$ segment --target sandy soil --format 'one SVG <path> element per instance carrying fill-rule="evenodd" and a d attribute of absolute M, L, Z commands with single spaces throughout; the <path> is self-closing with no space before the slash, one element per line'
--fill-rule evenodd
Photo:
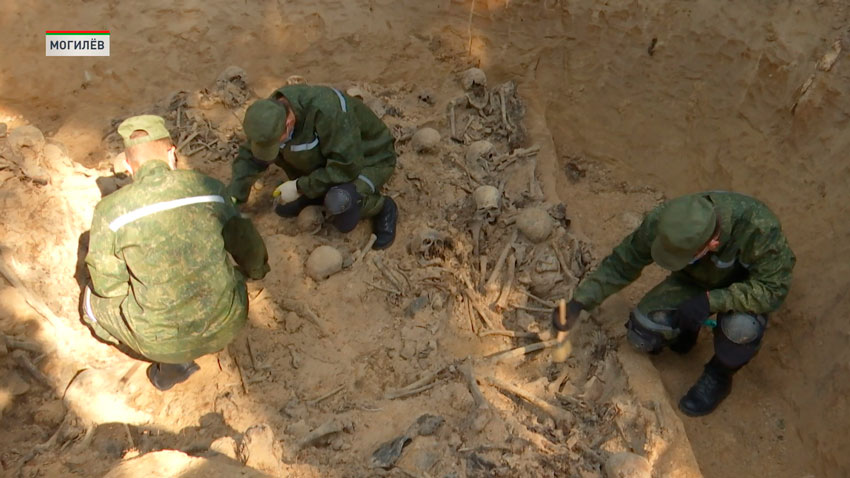
<path fill-rule="evenodd" d="M 458 74 L 472 64 L 484 68 L 493 86 L 514 79 L 525 104 L 529 143 L 542 146 L 535 162 L 509 177 L 526 177 L 532 164 L 542 192 L 530 202 L 566 203 L 572 234 L 586 243 L 594 258 L 600 258 L 662 198 L 700 189 L 732 189 L 761 197 L 780 215 L 798 259 L 794 287 L 785 307 L 775 314 L 761 355 L 737 376 L 735 392 L 715 415 L 683 423 L 704 476 L 839 477 L 850 471 L 842 425 L 850 419 L 847 400 L 848 349 L 845 250 L 849 230 L 839 214 L 848 197 L 847 128 L 850 71 L 847 5 L 837 1 L 776 3 L 570 2 L 554 1 L 500 1 L 470 2 L 310 2 L 247 7 L 239 2 L 126 5 L 106 2 L 64 6 L 2 2 L 5 57 L 0 62 L 0 119 L 11 128 L 35 124 L 79 165 L 106 171 L 110 162 L 111 121 L 165 104 L 173 92 L 212 88 L 215 77 L 232 63 L 246 69 L 251 89 L 263 95 L 292 75 L 343 87 L 362 85 L 407 114 L 399 127 L 433 126 L 449 136 L 444 105 L 459 94 Z M 384 279 L 369 260 L 322 283 L 290 283 L 321 237 L 351 254 L 364 244 L 368 230 L 350 236 L 295 236 L 260 203 L 251 206 L 274 252 L 275 271 L 252 291 L 258 304 L 246 336 L 273 368 L 253 366 L 244 391 L 237 371 L 252 362 L 246 341 L 237 343 L 231 355 L 205 358 L 200 380 L 170 401 L 145 392 L 143 376 L 109 349 L 90 341 L 84 350 L 76 320 L 48 327 L 10 286 L 3 289 L 1 332 L 53 349 L 40 364 L 51 387 L 44 391 L 7 356 L 2 466 L 14 466 L 32 445 L 46 441 L 65 416 L 60 396 L 78 362 L 111 372 L 124 389 L 102 386 L 104 399 L 126 407 L 74 407 L 75 414 L 119 408 L 119 417 L 89 416 L 86 421 L 131 423 L 130 435 L 119 425 L 97 427 L 90 453 L 49 452 L 33 459 L 24 472 L 51 475 L 100 468 L 105 473 L 130 447 L 145 451 L 164 446 L 192 452 L 207 450 L 213 438 L 244 435 L 249 426 L 268 422 L 286 443 L 341 412 L 375 427 L 362 426 L 327 448 L 306 450 L 298 476 L 330 472 L 327 467 L 342 463 L 354 471 L 377 445 L 401 433 L 424 411 L 443 415 L 447 422 L 436 435 L 416 438 L 406 458 L 434 456 L 427 447 L 445 443 L 460 449 L 469 428 L 460 427 L 473 405 L 464 381 L 452 373 L 431 390 L 405 401 L 373 401 L 388 390 L 410 382 L 445 358 L 484 354 L 510 345 L 510 341 L 479 339 L 452 319 L 454 302 L 429 292 L 427 313 L 405 317 L 412 295 L 400 299 L 350 279 L 366 275 L 376 285 Z M 18 260 L 21 279 L 59 315 L 75 319 L 77 242 L 100 192 L 90 184 L 96 173 L 63 163 L 52 169 L 53 185 L 39 187 L 7 174 L 2 177 L 3 242 Z M 401 224 L 407 238 L 423 223 L 433 227 L 463 224 L 463 217 L 436 217 L 434 210 L 464 211 L 464 172 L 455 167 L 448 154 L 401 159 L 406 167 L 391 184 L 407 217 L 425 218 Z M 621 327 L 628 305 L 663 275 L 651 269 L 640 282 L 609 301 L 585 328 L 579 351 L 601 353 L 615 372 L 646 359 L 624 354 Z M 110 59 L 44 58 L 42 31 L 57 28 L 109 28 L 113 33 Z M 654 360 L 667 389 L 664 406 L 679 399 L 711 352 L 708 340 L 685 361 L 665 354 Z M 564 435 L 550 442 L 577 455 L 554 460 L 551 454 L 515 450 L 522 470 L 545 476 L 576 464 L 593 473 L 592 460 Z M 546 357 L 539 356 L 506 376 L 556 403 L 534 379 L 553 379 Z M 300 298 L 326 321 L 330 338 L 321 338 L 309 321 L 276 308 L 280 291 Z M 535 422 L 525 407 L 484 385 L 485 395 L 527 425 Z M 639 404 L 630 422 L 646 425 L 646 400 L 634 383 L 614 386 Z M 567 382 L 583 391 L 596 373 L 579 352 L 573 360 L 580 373 Z M 189 164 L 226 179 L 227 163 L 188 158 Z M 403 241 L 385 255 L 401 267 L 416 263 Z M 520 435 L 529 440 L 559 428 L 543 421 Z M 688 441 L 674 431 L 682 423 L 673 415 L 662 443 Z M 339 383 L 345 389 L 307 409 L 303 403 L 334 390 Z M 492 239 L 491 265 L 506 238 L 501 230 Z M 445 259 L 458 271 L 469 251 Z M 351 316 L 356 318 L 357 334 L 344 334 Z M 425 90 L 436 98 L 433 106 L 418 99 Z M 651 427 L 624 436 L 652 437 Z M 492 434 L 507 443 L 508 426 Z M 840 50 L 832 62 L 828 54 L 837 40 Z M 98 375 L 79 382 L 97 385 Z M 594 324 L 608 334 L 593 336 Z M 626 437 L 609 446 L 624 448 Z M 532 325 L 507 321 L 509 328 Z M 468 238 L 460 228 L 450 235 Z M 339 304 L 322 301 L 331 294 Z"/>

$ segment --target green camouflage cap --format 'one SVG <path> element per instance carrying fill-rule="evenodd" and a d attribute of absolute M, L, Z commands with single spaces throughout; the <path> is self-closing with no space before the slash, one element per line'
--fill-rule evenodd
<path fill-rule="evenodd" d="M 651 247 L 651 254 L 654 261 L 660 266 L 671 271 L 678 271 L 687 266 L 711 238 L 716 227 L 716 213 L 712 204 L 707 198 L 697 195 L 689 195 L 670 200 L 661 212 L 659 217 L 656 236 Z"/>
<path fill-rule="evenodd" d="M 243 128 L 251 147 L 252 154 L 259 159 L 269 162 L 274 160 L 278 156 L 280 145 L 280 139 L 286 128 L 287 109 L 284 105 L 276 101 L 268 99 L 263 99 L 255 102 L 247 109 L 243 122 Z"/>
<path fill-rule="evenodd" d="M 123 139 L 125 147 L 127 148 L 148 142 L 166 138 L 170 138 L 170 134 L 165 125 L 164 119 L 156 115 L 140 115 L 127 118 L 118 126 L 118 132 Z M 147 136 L 138 137 L 134 139 L 129 138 L 137 130 L 145 131 Z"/>

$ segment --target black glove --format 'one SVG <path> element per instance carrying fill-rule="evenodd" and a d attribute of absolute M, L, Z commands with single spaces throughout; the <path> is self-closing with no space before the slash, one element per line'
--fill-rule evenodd
<path fill-rule="evenodd" d="M 300 195 L 296 200 L 287 203 L 277 204 L 274 209 L 275 213 L 282 217 L 289 218 L 298 216 L 303 209 L 310 205 L 320 205 L 322 202 L 321 198 L 313 199 L 309 198 L 304 195 Z"/>
<path fill-rule="evenodd" d="M 578 318 L 582 310 L 584 310 L 584 305 L 575 300 L 571 300 L 567 303 L 566 318 L 566 324 L 561 324 L 559 317 L 559 308 L 555 307 L 552 313 L 552 318 L 553 328 L 558 331 L 569 331 Z"/>
<path fill-rule="evenodd" d="M 677 308 L 674 313 L 677 325 L 683 332 L 697 332 L 710 315 L 709 299 L 706 293 L 701 293 L 693 297 L 682 302 Z"/>

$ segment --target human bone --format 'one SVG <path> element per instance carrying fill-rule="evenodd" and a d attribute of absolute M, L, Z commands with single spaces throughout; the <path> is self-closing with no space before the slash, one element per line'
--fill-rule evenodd
<path fill-rule="evenodd" d="M 419 153 L 432 151 L 436 149 L 441 139 L 439 132 L 432 128 L 426 127 L 427 128 L 422 128 L 415 133 L 411 139 L 414 150 Z"/>
<path fill-rule="evenodd" d="M 652 467 L 646 458 L 629 452 L 622 452 L 610 456 L 604 465 L 605 478 L 651 478 L 652 474 Z"/>
<path fill-rule="evenodd" d="M 481 161 L 487 162 L 494 156 L 495 152 L 494 144 L 486 140 L 480 140 L 472 143 L 468 148 L 465 156 L 467 163 L 471 165 Z"/>
<path fill-rule="evenodd" d="M 37 128 L 33 126 L 21 126 L 12 130 L 8 136 L 8 141 L 13 150 L 21 154 L 25 154 L 25 148 L 37 154 L 41 153 L 45 143 L 45 139 L 42 132 Z"/>
<path fill-rule="evenodd" d="M 313 233 L 320 229 L 324 221 L 324 219 L 321 206 L 314 205 L 305 207 L 299 214 L 296 220 L 296 223 L 300 232 Z"/>
<path fill-rule="evenodd" d="M 308 258 L 306 264 L 306 271 L 309 276 L 315 280 L 323 280 L 341 270 L 343 261 L 342 255 L 338 250 L 330 246 L 324 245 L 315 249 Z"/>
<path fill-rule="evenodd" d="M 517 226 L 524 236 L 534 243 L 539 243 L 548 238 L 553 228 L 553 222 L 547 211 L 540 208 L 532 207 L 523 210 L 517 218 L 516 222 Z"/>
<path fill-rule="evenodd" d="M 471 89 L 475 86 L 480 86 L 485 87 L 487 83 L 486 75 L 480 68 L 471 68 L 463 72 L 461 79 L 461 86 L 467 91 Z"/>
<path fill-rule="evenodd" d="M 473 199 L 475 206 L 475 218 L 479 220 L 486 220 L 492 223 L 499 215 L 501 203 L 501 196 L 499 191 L 496 187 L 488 185 L 481 185 L 473 193 Z"/>
<path fill-rule="evenodd" d="M 411 240 L 408 247 L 410 252 L 428 258 L 434 257 L 444 249 L 451 246 L 450 238 L 445 234 L 431 228 L 423 228 L 414 235 Z"/>

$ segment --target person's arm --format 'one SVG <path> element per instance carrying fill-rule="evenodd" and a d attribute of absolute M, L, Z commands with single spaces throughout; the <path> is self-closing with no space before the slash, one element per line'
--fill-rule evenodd
<path fill-rule="evenodd" d="M 717 312 L 736 311 L 764 314 L 775 310 L 781 305 L 788 293 L 796 259 L 780 229 L 775 228 L 764 232 L 755 232 L 748 243 L 741 249 L 740 262 L 748 265 L 749 275 L 747 279 L 733 284 L 726 288 L 711 290 L 708 294 L 711 313 Z"/>
<path fill-rule="evenodd" d="M 239 149 L 237 156 L 232 164 L 232 172 L 231 181 L 228 187 L 228 193 L 231 198 L 235 199 L 237 203 L 242 203 L 246 202 L 250 194 L 251 189 L 261 173 L 268 169 L 270 163 L 255 158 L 247 145 L 241 145 Z"/>
<path fill-rule="evenodd" d="M 340 112 L 334 114 L 318 113 L 315 122 L 316 132 L 319 138 L 319 146 L 321 154 L 326 160 L 325 166 L 315 170 L 308 175 L 302 177 L 297 180 L 298 190 L 307 197 L 314 198 L 322 196 L 332 186 L 353 181 L 356 178 L 363 161 L 363 154 L 361 140 L 361 132 L 353 112 Z"/>
<path fill-rule="evenodd" d="M 269 271 L 267 250 L 262 238 L 249 218 L 241 216 L 232 204 L 226 204 L 229 216 L 222 230 L 225 248 L 236 262 L 240 271 L 247 277 L 251 279 L 262 279 Z"/>
<path fill-rule="evenodd" d="M 600 264 L 595 270 L 588 274 L 574 292 L 573 299 L 583 305 L 585 310 L 590 310 L 598 306 L 607 298 L 637 279 L 640 275 L 644 267 L 652 263 L 651 248 L 655 235 L 658 211 L 654 210 L 648 215 L 639 227 L 625 238 Z"/>
<path fill-rule="evenodd" d="M 129 290 L 129 274 L 126 264 L 120 255 L 120 251 L 115 250 L 115 234 L 110 228 L 102 214 L 96 209 L 94 215 L 90 234 L 89 251 L 86 257 L 86 261 L 92 282 L 92 290 L 98 296 L 105 298 L 123 297 L 127 295 Z"/>

